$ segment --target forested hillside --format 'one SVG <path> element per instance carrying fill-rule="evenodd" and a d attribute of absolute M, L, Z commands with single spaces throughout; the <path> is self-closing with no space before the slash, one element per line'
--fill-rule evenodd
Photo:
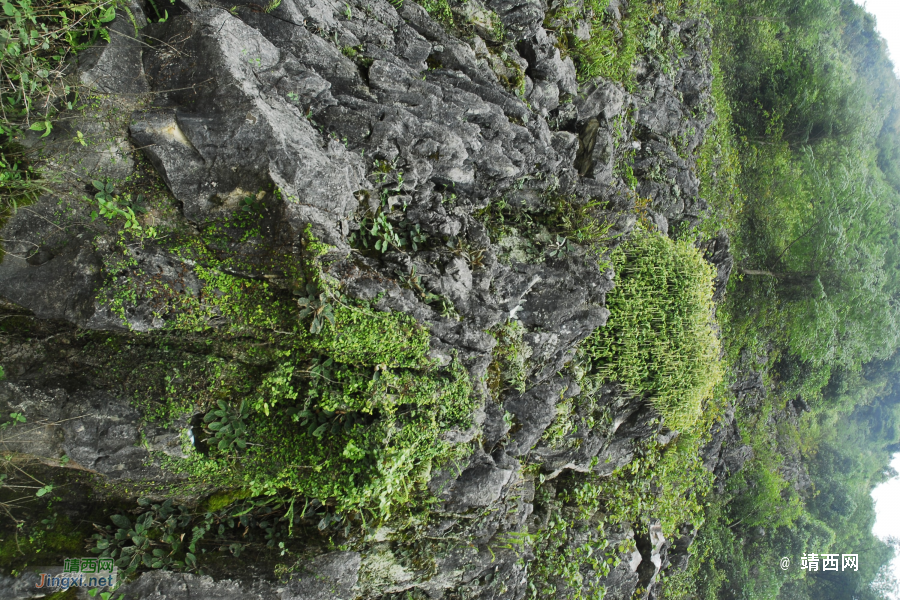
<path fill-rule="evenodd" d="M 0 598 L 260 600 L 888 600 L 900 587 L 888 566 L 898 548 L 873 536 L 872 488 L 893 475 L 888 464 L 900 444 L 900 86 L 873 17 L 850 0 L 243 0 L 0 0 Z M 36 582 L 89 555 L 119 568 L 116 589 L 36 588 Z M 809 554 L 858 555 L 857 568 L 802 568 Z"/>
<path fill-rule="evenodd" d="M 711 554 L 697 575 L 708 598 L 879 598 L 893 576 L 883 568 L 893 556 L 893 549 L 873 537 L 874 510 L 869 491 L 885 478 L 891 453 L 898 450 L 897 348 L 900 325 L 898 209 L 900 205 L 897 120 L 900 115 L 900 89 L 884 42 L 875 29 L 875 19 L 852 1 L 719 2 L 713 15 L 721 79 L 719 116 L 731 118 L 730 160 L 709 167 L 705 181 L 725 226 L 734 234 L 736 268 L 722 312 L 723 336 L 731 364 L 750 363 L 763 372 L 768 393 L 758 401 L 737 404 L 741 436 L 753 446 L 753 458 L 714 501 L 699 541 Z M 860 571 L 852 574 L 800 571 L 797 559 L 805 553 L 850 552 L 860 551 Z M 784 572 L 776 566 L 782 556 L 792 558 L 792 568 Z"/>

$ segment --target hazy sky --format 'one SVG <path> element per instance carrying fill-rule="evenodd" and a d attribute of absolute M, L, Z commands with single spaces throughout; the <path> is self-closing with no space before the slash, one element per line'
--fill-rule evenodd
<path fill-rule="evenodd" d="M 873 490 L 872 495 L 875 501 L 876 521 L 873 527 L 873 533 L 880 538 L 891 536 L 900 537 L 900 511 L 898 507 L 900 503 L 900 475 L 880 485 Z M 895 574 L 900 578 L 900 557 L 895 557 L 892 565 Z M 891 464 L 896 471 L 900 472 L 900 454 L 895 454 Z M 847 550 L 851 553 L 856 551 Z"/>
<path fill-rule="evenodd" d="M 900 62 L 900 0 L 856 0 L 857 3 L 863 6 L 876 17 L 878 30 L 887 42 L 892 60 L 895 66 L 895 72 L 900 73 L 898 66 Z"/>

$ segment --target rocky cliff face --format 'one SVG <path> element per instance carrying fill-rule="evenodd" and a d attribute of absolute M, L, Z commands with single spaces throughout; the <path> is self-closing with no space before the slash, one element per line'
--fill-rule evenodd
<path fill-rule="evenodd" d="M 0 232 L 6 253 L 0 267 L 0 319 L 4 320 L 0 414 L 26 414 L 28 435 L 0 434 L 5 450 L 33 459 L 40 476 L 63 482 L 71 471 L 80 478 L 60 507 L 73 517 L 90 504 L 147 498 L 209 508 L 216 482 L 197 487 L 190 474 L 169 467 L 199 450 L 203 416 L 220 396 L 237 397 L 220 381 L 256 377 L 272 368 L 255 348 L 278 342 L 252 334 L 287 335 L 275 314 L 299 298 L 324 328 L 333 316 L 307 284 L 314 278 L 376 314 L 407 314 L 428 331 L 427 357 L 440 368 L 463 365 L 472 400 L 470 413 L 435 439 L 458 448 L 453 462 L 420 476 L 437 501 L 426 520 L 341 538 L 342 524 L 329 525 L 326 497 L 306 523 L 326 532 L 296 546 L 302 568 L 286 576 L 268 554 L 252 569 L 241 559 L 222 560 L 199 573 L 145 572 L 121 589 L 128 598 L 477 598 L 526 598 L 533 552 L 526 537 L 547 527 L 553 504 L 535 498 L 535 478 L 540 478 L 545 499 L 568 472 L 608 474 L 632 460 L 637 441 L 672 438 L 651 407 L 611 386 L 582 391 L 572 368 L 576 346 L 609 317 L 604 298 L 616 281 L 612 268 L 586 246 L 561 238 L 554 226 L 574 211 L 611 226 L 604 236 L 611 248 L 634 227 L 638 198 L 647 224 L 664 232 L 699 222 L 706 208 L 694 170 L 697 149 L 709 124 L 708 24 L 659 18 L 656 26 L 685 49 L 671 69 L 646 56 L 638 62 L 633 90 L 600 78 L 578 82 L 572 59 L 562 57 L 554 34 L 543 27 L 548 6 L 536 0 L 474 0 L 455 8 L 459 27 L 446 27 L 415 2 L 284 0 L 266 6 L 186 0 L 170 8 L 167 22 L 147 25 L 141 4 L 119 13 L 110 43 L 80 56 L 78 78 L 93 88 L 92 105 L 59 124 L 49 138 L 32 139 L 58 191 L 13 215 Z M 657 525 L 639 532 L 627 525 L 606 535 L 623 559 L 609 573 L 583 572 L 585 590 L 605 586 L 608 599 L 653 595 L 659 571 L 669 563 L 683 566 L 693 533 L 686 530 L 670 551 Z M 734 451 L 722 429 L 707 448 L 709 469 L 734 468 Z M 719 266 L 720 290 L 731 272 L 726 238 L 709 243 L 706 255 Z M 30 575 L 0 582 L 8 598 L 39 597 L 24 587 Z M 550 434 L 562 406 L 569 406 L 573 424 Z M 590 413 L 580 414 L 574 399 L 590 394 Z M 558 581 L 558 598 L 574 592 L 570 581 Z M 310 245 L 322 246 L 311 276 Z M 222 365 L 213 376 L 204 364 Z"/>

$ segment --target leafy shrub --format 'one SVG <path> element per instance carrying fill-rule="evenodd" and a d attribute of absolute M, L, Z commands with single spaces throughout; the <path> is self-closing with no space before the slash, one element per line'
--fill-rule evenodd
<path fill-rule="evenodd" d="M 210 411 L 204 418 L 204 429 L 216 444 L 218 451 L 227 452 L 235 448 L 244 449 L 248 446 L 245 441 L 247 434 L 245 420 L 249 414 L 249 406 L 243 400 L 237 408 L 227 405 L 224 401 L 219 400 L 217 409 Z"/>
<path fill-rule="evenodd" d="M 229 448 L 245 443 L 240 462 L 216 452 L 206 456 L 193 452 L 188 459 L 166 463 L 171 469 L 196 476 L 195 483 L 246 488 L 257 494 L 290 493 L 326 501 L 343 511 L 359 512 L 382 519 L 422 498 L 432 467 L 469 452 L 468 447 L 443 440 L 448 430 L 469 428 L 474 401 L 468 374 L 458 361 L 439 369 L 429 355 L 429 332 L 407 314 L 379 312 L 367 303 L 342 296 L 337 282 L 324 271 L 321 262 L 329 249 L 309 236 L 306 240 L 305 281 L 302 289 L 309 295 L 297 310 L 284 294 L 263 283 L 246 282 L 221 272 L 197 271 L 212 291 L 201 293 L 200 302 L 210 301 L 208 309 L 191 297 L 165 298 L 176 306 L 196 307 L 194 317 L 215 309 L 228 316 L 243 336 L 266 341 L 249 353 L 258 367 L 243 367 L 244 376 L 228 397 L 247 395 L 240 416 L 224 401 L 206 417 L 219 428 L 207 427 L 215 434 L 225 431 L 219 442 Z M 307 321 L 317 308 L 323 308 L 319 326 L 310 331 Z M 247 428 L 237 432 L 235 423 L 245 423 Z"/>
<path fill-rule="evenodd" d="M 298 305 L 301 309 L 298 318 L 303 319 L 309 316 L 313 317 L 311 322 L 310 333 L 315 334 L 321 331 L 326 319 L 334 325 L 334 314 L 333 309 L 324 291 L 319 291 L 313 283 L 308 283 L 306 287 L 307 296 L 301 296 L 297 301 Z"/>
<path fill-rule="evenodd" d="M 401 506 L 408 505 L 429 480 L 431 467 L 469 451 L 442 440 L 441 435 L 452 427 L 466 427 L 472 407 L 471 386 L 464 368 L 455 362 L 445 372 L 374 367 L 351 367 L 336 363 L 329 373 L 330 380 L 316 379 L 305 384 L 307 395 L 305 402 L 253 422 L 253 446 L 247 452 L 240 468 L 229 473 L 237 485 L 246 486 L 258 493 L 272 493 L 285 488 L 307 497 L 334 498 L 338 510 L 364 511 L 378 518 L 388 518 Z M 207 466 L 215 468 L 227 465 L 206 459 Z"/>
<path fill-rule="evenodd" d="M 689 428 L 699 416 L 702 401 L 709 397 L 715 385 L 721 380 L 722 370 L 719 359 L 719 343 L 714 329 L 712 287 L 715 271 L 692 245 L 638 229 L 630 240 L 613 254 L 618 276 L 616 287 L 606 298 L 611 314 L 606 327 L 598 328 L 585 342 L 586 353 L 595 361 L 594 368 L 606 381 L 619 381 L 629 392 L 645 394 L 673 429 L 683 430 Z"/>
<path fill-rule="evenodd" d="M 101 528 L 93 537 L 96 543 L 91 552 L 114 559 L 116 566 L 124 571 L 126 575 L 134 572 L 141 567 L 155 568 L 172 567 L 182 567 L 196 563 L 195 548 L 196 540 L 189 540 L 187 551 L 178 561 L 174 557 L 182 547 L 184 535 L 178 533 L 185 530 L 191 521 L 191 514 L 184 506 L 174 507 L 171 498 L 160 504 L 151 504 L 147 499 L 141 499 L 141 505 L 148 509 L 133 521 L 125 515 L 117 514 L 110 517 L 114 525 Z"/>
<path fill-rule="evenodd" d="M 431 468 L 468 452 L 466 445 L 454 445 L 441 438 L 450 428 L 468 428 L 473 403 L 467 371 L 456 361 L 444 369 L 432 368 L 423 349 L 414 368 L 389 366 L 404 356 L 401 330 L 384 331 L 384 341 L 393 340 L 395 347 L 370 347 L 365 354 L 354 354 L 361 364 L 349 364 L 330 357 L 310 357 L 298 349 L 277 352 L 280 362 L 262 376 L 257 388 L 258 401 L 251 401 L 245 432 L 239 432 L 246 445 L 239 462 L 217 453 L 206 456 L 192 452 L 187 459 L 165 461 L 169 469 L 194 476 L 195 483 L 246 488 L 257 494 L 274 494 L 286 490 L 304 497 L 332 500 L 338 510 L 360 512 L 383 520 L 401 509 L 411 509 L 430 477 Z M 228 411 L 221 406 L 210 413 L 215 424 L 228 420 Z M 232 431 L 223 441 L 228 446 Z"/>
<path fill-rule="evenodd" d="M 71 90 L 64 82 L 66 64 L 72 54 L 88 47 L 101 39 L 110 40 L 106 25 L 116 17 L 117 0 L 90 0 L 79 2 L 37 0 L 3 0 L 0 16 L 0 74 L 0 104 L 2 111 L 0 122 L 0 135 L 15 135 L 23 125 L 46 135 L 51 131 L 55 100 L 67 96 Z"/>
<path fill-rule="evenodd" d="M 170 500 L 157 504 L 146 498 L 139 498 L 136 517 L 117 514 L 111 516 L 112 525 L 97 527 L 99 531 L 92 536 L 94 543 L 92 552 L 113 561 L 118 568 L 128 574 L 147 569 L 196 570 L 203 555 L 213 551 L 228 552 L 237 558 L 248 546 L 280 548 L 283 553 L 294 531 L 302 527 L 321 531 L 342 524 L 346 519 L 335 514 L 317 500 L 298 503 L 296 498 L 281 496 L 243 498 L 246 490 L 234 490 L 220 494 L 225 497 L 224 504 L 199 513 Z"/>

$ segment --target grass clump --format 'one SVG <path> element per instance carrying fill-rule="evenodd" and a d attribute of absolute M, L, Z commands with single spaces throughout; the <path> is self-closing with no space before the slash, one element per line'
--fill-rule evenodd
<path fill-rule="evenodd" d="M 604 2 L 597 0 L 589 0 L 579 8 L 579 4 L 563 2 L 556 9 L 549 12 L 547 18 L 548 22 L 589 19 L 591 27 L 591 34 L 587 41 L 578 37 L 571 31 L 560 31 L 562 45 L 576 63 L 579 78 L 585 80 L 598 76 L 622 82 L 630 81 L 631 77 L 630 69 L 640 50 L 640 33 L 649 26 L 650 19 L 653 15 L 652 4 L 646 0 L 631 2 L 621 24 L 621 34 L 618 41 L 611 17 Z"/>
<path fill-rule="evenodd" d="M 594 368 L 606 381 L 619 381 L 627 391 L 646 395 L 671 428 L 681 430 L 690 428 L 700 414 L 702 401 L 708 397 L 723 375 L 719 357 L 719 342 L 714 329 L 712 287 L 715 271 L 692 245 L 638 229 L 632 238 L 613 254 L 618 276 L 616 288 L 606 298 L 611 314 L 607 326 L 596 330 L 585 342 L 586 353 L 595 363 Z"/>
<path fill-rule="evenodd" d="M 0 219 L 15 213 L 17 207 L 34 202 L 40 194 L 47 190 L 31 167 L 27 166 L 21 153 L 9 148 L 0 147 Z"/>
<path fill-rule="evenodd" d="M 607 269 L 608 248 L 619 235 L 611 232 L 613 224 L 610 220 L 605 201 L 595 199 L 583 203 L 573 196 L 550 194 L 545 199 L 548 210 L 534 213 L 514 209 L 503 197 L 474 214 L 486 228 L 493 242 L 499 249 L 498 256 L 503 262 L 514 261 L 529 263 L 538 263 L 550 258 L 560 258 L 571 253 L 586 254 L 597 260 L 599 269 Z"/>
<path fill-rule="evenodd" d="M 740 144 L 734 133 L 734 125 L 732 115 L 732 105 L 726 92 L 722 67 L 722 49 L 715 43 L 712 52 L 712 60 L 710 65 L 713 76 L 710 99 L 713 107 L 714 120 L 698 149 L 697 162 L 697 172 L 700 182 L 700 196 L 708 200 L 712 209 L 708 218 L 704 220 L 700 226 L 703 233 L 710 236 L 722 229 L 733 231 L 739 230 L 743 201 L 742 193 L 739 188 L 739 180 L 741 172 Z"/>
<path fill-rule="evenodd" d="M 492 361 L 488 369 L 488 387 L 494 398 L 498 398 L 505 389 L 514 389 L 521 393 L 525 391 L 528 367 L 527 363 L 532 354 L 532 350 L 524 340 L 525 328 L 519 321 L 511 319 L 505 323 L 495 326 L 488 331 L 498 342 L 492 353 Z"/>
<path fill-rule="evenodd" d="M 631 0 L 623 10 L 620 20 L 615 19 L 608 7 L 609 3 L 602 0 L 589 0 L 582 2 L 557 0 L 546 14 L 544 27 L 557 32 L 559 49 L 574 59 L 579 79 L 584 81 L 598 76 L 620 82 L 631 88 L 635 82 L 632 67 L 639 56 L 653 57 L 660 62 L 663 69 L 670 69 L 673 58 L 682 52 L 681 42 L 677 35 L 668 35 L 657 21 L 657 17 L 663 16 L 677 22 L 697 12 L 701 8 L 702 0 Z M 586 22 L 590 24 L 589 36 L 576 34 Z"/>

